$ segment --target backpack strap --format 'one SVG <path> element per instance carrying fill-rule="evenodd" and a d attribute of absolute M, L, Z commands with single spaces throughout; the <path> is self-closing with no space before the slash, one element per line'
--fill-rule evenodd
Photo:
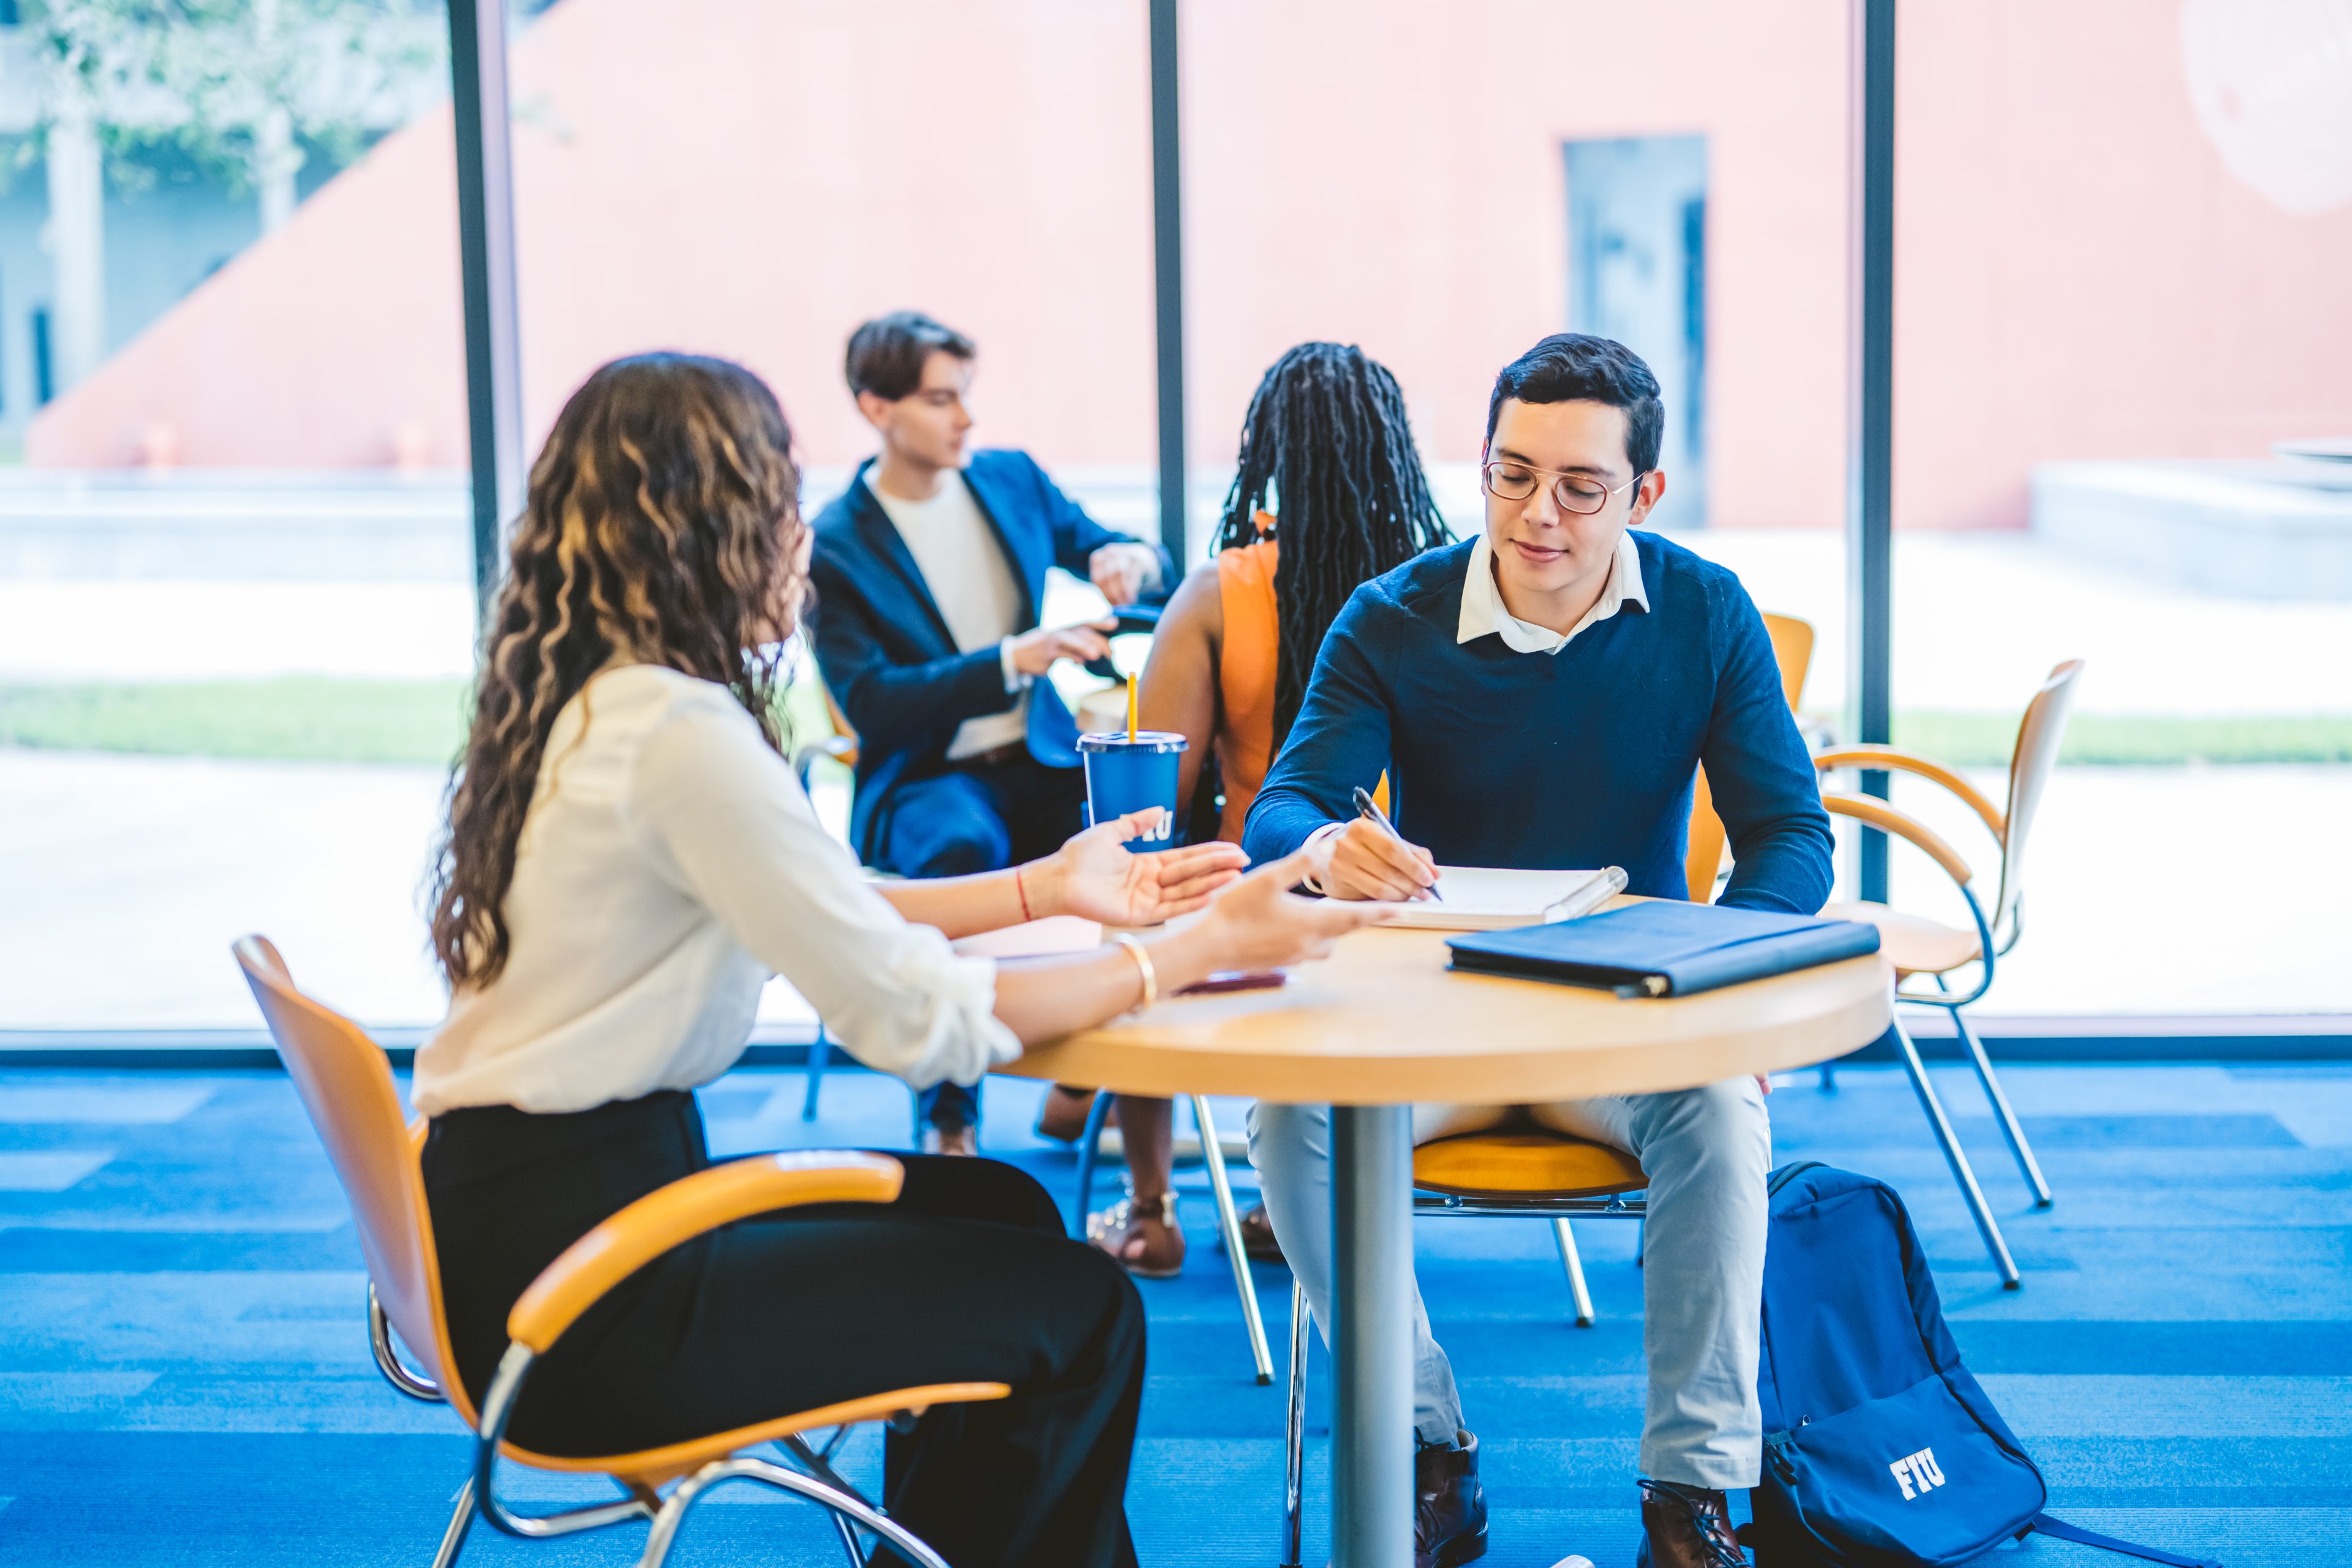
<path fill-rule="evenodd" d="M 2110 1537 L 2060 1521 L 2045 1512 L 2037 1513 L 2020 1535 L 2034 1531 L 2057 1539 L 2130 1555 L 2175 1568 L 2222 1568 L 2218 1561 L 2184 1556 Z"/>

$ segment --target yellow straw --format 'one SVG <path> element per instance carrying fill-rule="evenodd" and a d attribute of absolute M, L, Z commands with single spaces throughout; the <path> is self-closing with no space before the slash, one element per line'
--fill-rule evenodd
<path fill-rule="evenodd" d="M 1130 671 L 1127 677 L 1128 740 L 1131 745 L 1138 742 L 1138 703 L 1137 675 Z"/>

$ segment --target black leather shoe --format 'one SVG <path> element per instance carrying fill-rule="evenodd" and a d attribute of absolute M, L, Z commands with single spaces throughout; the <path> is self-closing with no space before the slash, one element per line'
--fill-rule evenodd
<path fill-rule="evenodd" d="M 1636 1557 L 1636 1568 L 1749 1568 L 1730 1521 L 1724 1492 L 1644 1479 L 1640 1480 L 1644 1538 Z"/>
<path fill-rule="evenodd" d="M 1415 1454 L 1416 1513 L 1414 1568 L 1454 1568 L 1484 1556 L 1487 1547 L 1487 1510 L 1477 1469 L 1477 1440 L 1472 1432 L 1459 1431 L 1454 1447 L 1420 1447 Z"/>

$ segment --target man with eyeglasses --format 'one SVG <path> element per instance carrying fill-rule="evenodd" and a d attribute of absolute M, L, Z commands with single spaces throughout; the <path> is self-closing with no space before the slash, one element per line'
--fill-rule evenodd
<path fill-rule="evenodd" d="M 1657 459 L 1664 416 L 1654 377 L 1636 354 L 1606 338 L 1559 333 L 1503 368 L 1491 395 L 1482 472 L 1486 523 L 1477 539 L 1428 553 L 1357 590 L 1326 637 L 1297 720 L 1247 820 L 1244 846 L 1258 863 L 1310 845 L 1319 890 L 1351 900 L 1427 898 L 1442 864 L 1539 868 L 1625 868 L 1633 894 L 1685 898 L 1685 848 L 1696 771 L 1703 763 L 1737 859 L 1722 904 L 1811 915 L 1830 894 L 1832 834 L 1760 616 L 1733 574 L 1651 532 L 1633 533 L 1665 491 Z M 1693 1089 L 1529 1106 L 1417 1106 L 1416 1142 L 1524 1121 L 1634 1152 L 1650 1178 L 1643 1263 L 1649 1394 L 1639 1459 L 1644 1562 L 1668 1568 L 1742 1564 L 1723 1494 L 1757 1484 L 1762 1451 L 1756 1384 L 1770 1141 L 1760 1081 L 1743 1078 Z M 1450 1367 L 1416 1299 L 1417 1565 L 1448 1568 L 1483 1554 L 1487 1526 L 1475 1456 Z M 1275 1230 L 1321 1322 L 1329 1322 L 1331 1258 L 1328 1107 L 1259 1104 L 1250 1117 L 1250 1149 Z M 1400 842 L 1351 809 L 1350 792 L 1389 773 Z"/>

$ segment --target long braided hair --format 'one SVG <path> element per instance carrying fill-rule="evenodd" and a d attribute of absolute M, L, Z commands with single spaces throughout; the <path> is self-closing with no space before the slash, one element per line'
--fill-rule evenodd
<path fill-rule="evenodd" d="M 1323 637 L 1354 589 L 1448 539 L 1415 448 L 1400 385 L 1391 371 L 1352 345 L 1317 342 L 1294 346 L 1266 372 L 1250 403 L 1242 432 L 1238 472 L 1225 504 L 1216 545 L 1221 549 L 1246 546 L 1259 537 L 1255 519 L 1261 509 L 1278 511 L 1279 549 L 1275 584 L 1279 634 L 1274 742 L 1278 752 L 1299 710 Z"/>
<path fill-rule="evenodd" d="M 803 595 L 804 537 L 790 428 L 772 393 L 754 374 L 728 361 L 660 353 L 615 361 L 594 372 L 564 405 L 531 472 L 503 584 L 487 626 L 469 739 L 449 784 L 446 833 L 436 850 L 430 897 L 434 953 L 452 986 L 486 984 L 503 970 L 510 937 L 502 909 L 551 732 L 561 710 L 615 655 L 725 684 L 778 747 L 778 667 Z"/>

